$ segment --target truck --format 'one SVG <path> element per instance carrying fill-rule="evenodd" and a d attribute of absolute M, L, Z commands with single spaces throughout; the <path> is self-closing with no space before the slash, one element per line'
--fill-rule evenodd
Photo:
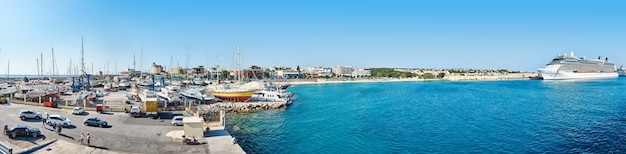
<path fill-rule="evenodd" d="M 140 108 L 141 112 L 144 112 L 148 117 L 152 116 L 156 117 L 158 110 L 157 96 L 155 92 L 153 90 L 145 89 L 144 91 L 139 94 L 139 99 L 140 97 L 142 103 L 142 107 Z"/>

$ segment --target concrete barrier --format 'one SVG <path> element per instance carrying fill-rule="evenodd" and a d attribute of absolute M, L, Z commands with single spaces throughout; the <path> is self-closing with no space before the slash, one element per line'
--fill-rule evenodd
<path fill-rule="evenodd" d="M 13 152 L 13 151 L 12 147 L 7 144 L 4 143 L 0 141 L 0 153 L 7 154 L 12 154 Z"/>

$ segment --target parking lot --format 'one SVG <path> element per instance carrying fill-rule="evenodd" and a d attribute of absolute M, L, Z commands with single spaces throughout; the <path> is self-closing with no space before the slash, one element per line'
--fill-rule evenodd
<path fill-rule="evenodd" d="M 43 134 L 39 138 L 23 137 L 10 138 L 5 135 L 0 135 L 0 140 L 5 141 L 13 145 L 20 146 L 16 150 L 23 149 L 37 145 L 43 141 L 50 140 L 56 138 L 66 141 L 78 143 L 81 132 L 90 134 L 92 147 L 107 150 L 140 153 L 183 153 L 194 152 L 209 153 L 209 145 L 201 145 L 197 146 L 189 145 L 184 145 L 180 142 L 173 141 L 171 137 L 166 136 L 167 133 L 175 130 L 182 130 L 183 126 L 172 126 L 170 119 L 174 116 L 179 115 L 183 115 L 183 111 L 167 112 L 159 113 L 160 119 L 144 118 L 134 118 L 123 112 L 113 112 L 97 113 L 94 111 L 88 111 L 81 115 L 73 115 L 70 110 L 18 104 L 5 104 L 0 106 L 0 112 L 4 116 L 0 116 L 0 125 L 7 125 L 10 127 L 17 125 L 26 125 L 32 127 L 39 128 Z M 40 112 L 44 117 L 46 112 L 52 115 L 60 115 L 64 116 L 71 121 L 72 125 L 63 129 L 60 135 L 56 134 L 51 126 L 46 125 L 44 129 L 40 120 L 32 119 L 22 121 L 19 117 L 19 111 L 28 109 Z M 110 126 L 104 127 L 87 126 L 83 125 L 83 120 L 91 115 L 107 121 Z"/>

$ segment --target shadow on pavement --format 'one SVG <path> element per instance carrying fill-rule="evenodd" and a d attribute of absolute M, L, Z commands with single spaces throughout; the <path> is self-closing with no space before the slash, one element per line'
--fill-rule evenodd
<path fill-rule="evenodd" d="M 211 130 L 209 133 L 209 137 L 222 136 L 227 136 L 230 134 L 225 130 Z"/>
<path fill-rule="evenodd" d="M 63 134 L 59 134 L 59 136 L 61 136 L 74 140 L 76 139 L 74 137 Z"/>
<path fill-rule="evenodd" d="M 108 148 L 104 147 L 97 146 L 93 145 L 89 145 L 89 147 L 91 147 L 99 149 L 108 150 Z"/>
<path fill-rule="evenodd" d="M 86 116 L 91 114 L 88 112 L 84 112 L 81 114 L 75 114 L 78 116 Z"/>

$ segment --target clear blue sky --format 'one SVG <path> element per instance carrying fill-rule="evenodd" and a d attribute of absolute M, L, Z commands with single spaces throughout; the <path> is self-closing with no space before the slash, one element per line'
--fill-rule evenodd
<path fill-rule="evenodd" d="M 191 56 L 189 62 L 191 66 L 217 64 L 217 55 L 222 66 L 232 66 L 234 48 L 238 42 L 244 55 L 243 65 L 304 67 L 346 65 L 361 67 L 445 68 L 509 69 L 527 71 L 533 71 L 549 62 L 553 57 L 574 50 L 575 54 L 592 58 L 609 56 L 618 66 L 626 62 L 626 2 L 614 1 L 452 1 L 445 0 L 421 1 L 341 1 L 309 0 L 287 1 L 163 1 L 117 0 L 60 1 L 0 0 L 0 71 L 5 75 L 8 59 L 11 64 L 11 74 L 37 74 L 36 60 L 43 52 L 45 69 L 49 71 L 51 67 L 51 48 L 54 47 L 57 64 L 60 74 L 66 74 L 71 60 L 75 66 L 80 62 L 81 37 L 84 37 L 86 68 L 94 64 L 94 70 L 106 70 L 106 63 L 109 62 L 109 71 L 113 73 L 116 60 L 118 71 L 132 66 L 133 54 L 137 56 L 137 70 L 140 62 L 140 47 L 144 48 L 143 69 L 147 71 L 152 62 L 168 66 L 172 56 L 174 65 L 186 66 L 188 45 Z"/>

